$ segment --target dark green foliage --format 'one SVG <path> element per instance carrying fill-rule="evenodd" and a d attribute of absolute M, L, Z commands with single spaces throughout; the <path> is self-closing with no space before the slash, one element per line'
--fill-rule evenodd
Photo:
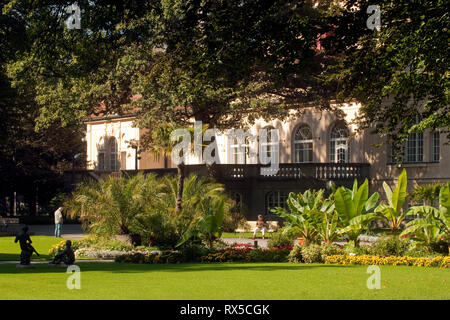
<path fill-rule="evenodd" d="M 409 245 L 409 241 L 400 239 L 401 238 L 393 236 L 389 237 L 380 238 L 375 245 L 372 246 L 370 251 L 372 255 L 385 256 L 383 257 L 390 256 L 404 256 L 408 249 Z"/>

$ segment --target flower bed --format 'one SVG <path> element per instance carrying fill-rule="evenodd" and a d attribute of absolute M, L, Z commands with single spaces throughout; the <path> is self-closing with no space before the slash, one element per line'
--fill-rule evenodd
<path fill-rule="evenodd" d="M 450 256 L 440 256 L 433 258 L 419 258 L 404 256 L 391 256 L 385 257 L 365 255 L 358 256 L 354 255 L 333 255 L 325 258 L 325 264 L 338 264 L 347 265 L 351 264 L 368 265 L 401 265 L 423 267 L 433 267 L 450 268 Z"/>
<path fill-rule="evenodd" d="M 141 264 L 144 263 L 148 264 L 171 263 L 179 263 L 183 262 L 183 254 L 179 251 L 166 250 L 168 251 L 154 251 L 146 253 L 140 251 L 130 252 L 120 255 L 115 258 L 115 262 L 124 263 L 137 263 Z"/>
<path fill-rule="evenodd" d="M 290 252 L 290 249 L 284 247 L 282 248 L 263 249 L 257 248 L 258 249 L 244 248 L 229 248 L 217 251 L 201 257 L 201 262 L 206 262 L 210 263 L 215 262 L 279 262 L 287 262 L 287 258 Z"/>

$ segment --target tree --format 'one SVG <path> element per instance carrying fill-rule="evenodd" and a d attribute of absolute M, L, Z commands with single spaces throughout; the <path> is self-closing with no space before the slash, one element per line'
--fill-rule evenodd
<path fill-rule="evenodd" d="M 16 12 L 26 26 L 30 44 L 10 67 L 15 70 L 14 84 L 18 86 L 32 83 L 38 93 L 36 97 L 41 112 L 38 121 L 39 128 L 55 123 L 64 125 L 81 120 L 93 113 L 101 114 L 137 112 L 139 127 L 151 129 L 157 121 L 185 126 L 192 117 L 212 127 L 225 127 L 236 126 L 246 121 L 252 122 L 259 116 L 266 118 L 285 118 L 291 108 L 299 109 L 313 105 L 328 106 L 328 87 L 317 85 L 324 66 L 323 55 L 317 48 L 317 38 L 327 27 L 324 13 L 329 1 L 320 2 L 318 7 L 310 2 L 232 0 L 125 1 L 118 4 L 85 0 L 77 2 L 82 11 L 81 30 L 67 30 L 64 25 L 64 8 L 72 1 L 47 1 L 36 4 L 28 1 L 8 1 L 7 12 Z"/>
<path fill-rule="evenodd" d="M 339 234 L 346 234 L 350 240 L 354 242 L 356 247 L 359 245 L 358 236 L 363 232 L 368 229 L 369 223 L 375 216 L 373 210 L 378 202 L 379 194 L 376 192 L 369 197 L 369 189 L 368 180 L 366 179 L 362 185 L 358 189 L 358 181 L 355 179 L 352 189 L 341 187 L 336 190 L 334 194 L 334 199 L 336 211 L 339 215 L 341 222 L 344 227 L 339 230 Z"/>
<path fill-rule="evenodd" d="M 413 132 L 422 132 L 428 128 L 449 133 L 450 139 L 449 66 L 449 36 L 448 27 L 450 19 L 447 2 L 426 0 L 416 1 L 398 1 L 386 0 L 374 1 L 359 0 L 342 2 L 341 13 L 333 16 L 335 28 L 323 42 L 328 54 L 334 62 L 328 66 L 328 80 L 338 85 L 337 97 L 340 102 L 356 99 L 363 103 L 358 121 L 361 130 L 370 128 L 383 137 L 385 142 L 392 142 L 399 152 L 403 147 L 402 142 Z M 370 16 L 367 12 L 369 5 L 378 5 L 381 10 L 381 24 L 380 29 L 371 30 L 366 27 L 366 23 Z"/>

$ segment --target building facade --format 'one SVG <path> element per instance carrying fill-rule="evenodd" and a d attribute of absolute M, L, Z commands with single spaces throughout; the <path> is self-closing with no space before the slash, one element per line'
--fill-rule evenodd
<path fill-rule="evenodd" d="M 259 143 L 265 143 L 261 147 L 270 154 L 272 147 L 270 141 L 262 142 L 258 139 L 246 140 L 240 146 L 238 140 L 224 132 L 215 135 L 219 160 L 213 167 L 202 164 L 201 159 L 191 156 L 187 158 L 186 174 L 195 173 L 202 175 L 211 175 L 224 184 L 232 197 L 246 206 L 248 219 L 253 220 L 259 214 L 271 215 L 270 208 L 284 205 L 289 192 L 302 192 L 308 189 L 330 188 L 330 183 L 350 186 L 355 178 L 362 182 L 365 178 L 369 179 L 372 192 L 377 191 L 383 196 L 382 182 L 386 181 L 392 186 L 403 168 L 407 169 L 409 189 L 419 184 L 450 181 L 450 147 L 445 144 L 445 136 L 437 132 L 427 132 L 410 135 L 405 147 L 404 163 L 400 165 L 394 164 L 392 147 L 388 145 L 376 146 L 382 142 L 381 138 L 366 131 L 356 134 L 357 127 L 352 123 L 357 115 L 360 105 L 356 103 L 340 106 L 341 113 L 310 108 L 300 115 L 286 121 L 275 120 L 268 122 L 260 119 L 248 130 L 256 137 L 260 129 L 279 129 L 279 171 L 273 175 L 262 175 L 261 170 L 265 166 L 261 164 L 260 158 L 251 156 L 253 150 L 259 150 Z M 139 150 L 139 141 L 143 132 L 133 126 L 133 117 L 93 119 L 87 123 L 86 139 L 87 143 L 87 168 L 93 175 L 112 174 L 119 175 L 125 171 L 134 172 L 140 170 L 167 173 L 176 173 L 170 159 Z"/>

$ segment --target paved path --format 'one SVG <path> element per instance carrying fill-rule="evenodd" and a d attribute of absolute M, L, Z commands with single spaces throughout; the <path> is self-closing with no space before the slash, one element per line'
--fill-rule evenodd
<path fill-rule="evenodd" d="M 267 248 L 268 239 L 264 239 L 264 240 L 260 238 L 255 240 L 251 239 L 241 238 L 221 238 L 223 239 L 221 240 L 230 245 L 235 243 L 242 244 L 254 244 L 254 241 L 257 241 L 258 246 L 262 248 Z"/>
<path fill-rule="evenodd" d="M 68 239 L 79 240 L 85 235 L 82 228 L 80 224 L 69 224 L 65 225 L 63 224 L 61 231 L 61 237 Z M 29 225 L 29 232 L 31 232 L 35 235 L 54 236 L 55 226 L 53 225 Z"/>

